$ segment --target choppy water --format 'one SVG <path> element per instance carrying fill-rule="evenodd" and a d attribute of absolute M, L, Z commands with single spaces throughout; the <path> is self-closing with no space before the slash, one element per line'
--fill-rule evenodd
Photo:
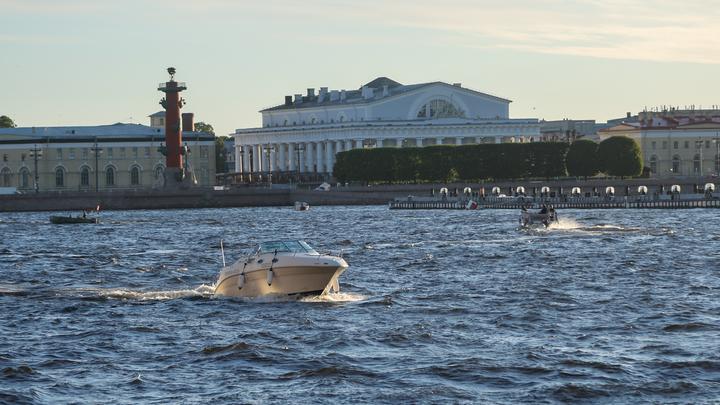
<path fill-rule="evenodd" d="M 51 225 L 48 213 L 0 213 L 0 404 L 149 404 L 424 403 L 460 404 L 575 403 L 695 404 L 720 402 L 720 242 L 717 210 L 569 210 L 561 213 L 566 221 L 560 228 L 538 231 L 517 231 L 517 211 L 396 211 L 375 207 L 313 207 L 306 213 L 288 208 L 256 208 L 103 212 L 100 225 Z M 227 261 L 237 257 L 251 239 L 299 238 L 319 249 L 343 249 L 351 267 L 341 276 L 341 293 L 318 299 L 259 298 L 243 299 L 212 295 L 212 287 L 221 266 L 220 239 L 224 240 Z"/>

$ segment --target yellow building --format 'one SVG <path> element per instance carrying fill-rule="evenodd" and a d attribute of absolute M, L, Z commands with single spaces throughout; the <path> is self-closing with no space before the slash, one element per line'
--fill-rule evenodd
<path fill-rule="evenodd" d="M 163 178 L 165 167 L 165 157 L 157 150 L 165 140 L 165 129 L 135 124 L 116 124 L 103 126 L 0 128 L 0 187 L 14 187 L 23 192 L 32 192 L 36 179 L 39 191 L 88 190 L 105 191 L 115 189 L 147 189 L 159 186 L 158 178 Z M 193 171 L 199 187 L 213 186 L 215 182 L 215 150 L 214 135 L 197 132 L 183 132 L 183 142 L 191 149 L 185 159 L 188 169 Z"/>
<path fill-rule="evenodd" d="M 599 131 L 600 141 L 616 135 L 625 135 L 635 140 L 641 147 L 644 166 L 651 170 L 651 176 L 664 178 L 681 177 L 699 177 L 711 174 L 720 175 L 720 110 L 668 110 L 661 112 L 640 112 L 638 122 L 622 123 Z"/>

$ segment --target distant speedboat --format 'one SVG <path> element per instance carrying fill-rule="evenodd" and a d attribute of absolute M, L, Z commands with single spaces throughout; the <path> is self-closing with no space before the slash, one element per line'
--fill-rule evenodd
<path fill-rule="evenodd" d="M 297 201 L 294 205 L 294 210 L 301 211 L 305 211 L 309 210 L 309 206 L 308 203 L 304 202 Z"/>
<path fill-rule="evenodd" d="M 237 297 L 255 297 L 271 293 L 287 294 L 318 295 L 329 292 L 331 288 L 339 293 L 338 277 L 349 267 L 341 255 L 320 254 L 303 241 L 282 240 L 259 243 L 254 246 L 232 265 L 221 270 L 216 285 L 215 294 L 222 294 Z"/>
<path fill-rule="evenodd" d="M 559 222 L 559 216 L 552 205 L 548 208 L 544 204 L 538 212 L 534 212 L 530 211 L 524 207 L 522 209 L 519 221 L 521 227 L 528 229 L 536 229 L 540 227 L 548 227 Z"/>

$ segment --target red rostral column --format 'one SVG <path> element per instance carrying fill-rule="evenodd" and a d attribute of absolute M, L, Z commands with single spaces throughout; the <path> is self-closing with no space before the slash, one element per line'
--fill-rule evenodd
<path fill-rule="evenodd" d="M 170 81 L 159 85 L 158 90 L 163 92 L 167 95 L 159 102 L 166 110 L 165 122 L 166 130 L 166 146 L 162 148 L 162 153 L 167 157 L 166 162 L 167 168 L 182 168 L 182 157 L 186 151 L 182 144 L 182 139 L 180 115 L 180 110 L 185 102 L 179 95 L 180 92 L 187 89 L 184 83 L 179 83 L 174 81 L 175 68 L 171 67 L 167 69 L 170 76 Z"/>

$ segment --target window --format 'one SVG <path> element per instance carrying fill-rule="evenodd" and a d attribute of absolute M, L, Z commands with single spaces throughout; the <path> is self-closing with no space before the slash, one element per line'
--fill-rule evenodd
<path fill-rule="evenodd" d="M 417 118 L 426 118 L 427 113 L 426 106 L 423 106 L 419 112 L 417 116 Z"/>
<path fill-rule="evenodd" d="M 112 160 L 113 158 L 113 148 L 107 148 L 107 156 L 108 160 Z"/>
<path fill-rule="evenodd" d="M 283 126 L 287 126 L 288 125 L 288 121 L 286 118 L 283 122 Z"/>
<path fill-rule="evenodd" d="M 89 180 L 89 172 L 88 168 L 83 168 L 81 171 L 81 186 L 88 186 L 90 185 Z"/>
<path fill-rule="evenodd" d="M 663 145 L 662 143 L 663 149 L 667 149 L 668 147 L 668 143 L 667 141 L 663 141 Z"/>
<path fill-rule="evenodd" d="M 657 157 L 654 156 L 650 158 L 650 169 L 652 173 L 657 173 L 657 169 L 658 165 Z"/>
<path fill-rule="evenodd" d="M 125 148 L 120 148 L 120 159 L 125 159 Z"/>
<path fill-rule="evenodd" d="M 150 158 L 150 149 L 149 147 L 145 147 L 144 150 L 144 157 L 146 158 Z"/>
<path fill-rule="evenodd" d="M 134 159 L 138 159 L 138 149 L 137 147 L 133 147 L 132 150 L 132 158 Z"/>
<path fill-rule="evenodd" d="M 56 151 L 56 156 L 57 160 L 62 160 L 63 157 L 62 150 L 61 148 L 57 148 Z"/>
<path fill-rule="evenodd" d="M 140 185 L 139 170 L 137 167 L 133 167 L 131 170 L 131 184 L 134 185 Z"/>
<path fill-rule="evenodd" d="M 162 125 L 164 125 L 164 118 L 160 118 L 159 120 L 159 124 Z"/>
<path fill-rule="evenodd" d="M 652 142 L 651 143 L 651 147 L 652 149 L 656 149 L 656 142 L 654 141 Z"/>
<path fill-rule="evenodd" d="M 694 174 L 699 174 L 700 172 L 700 163 L 701 165 L 700 157 L 699 155 L 695 155 L 694 157 L 693 155 L 693 170 Z"/>
<path fill-rule="evenodd" d="M 673 143 L 673 147 L 674 149 L 678 149 L 679 147 L 679 143 L 678 141 L 674 141 Z"/>
<path fill-rule="evenodd" d="M 339 119 L 340 122 L 344 122 L 346 121 L 345 116 L 343 116 L 341 115 Z"/>
<path fill-rule="evenodd" d="M 443 110 L 447 103 L 445 100 L 434 100 L 430 102 L 430 116 L 431 118 L 435 117 L 438 113 L 438 112 Z"/>
<path fill-rule="evenodd" d="M 28 170 L 27 169 L 23 169 L 22 171 L 21 169 L 21 187 L 24 188 L 28 188 L 29 186 L 29 180 L 30 174 Z"/>
<path fill-rule="evenodd" d="M 200 149 L 200 157 L 203 158 L 208 158 L 208 147 L 206 146 L 201 146 Z"/>
<path fill-rule="evenodd" d="M 684 143 L 684 147 L 685 149 L 689 149 L 689 141 L 685 141 Z"/>
<path fill-rule="evenodd" d="M 316 124 L 317 122 L 316 118 L 314 116 L 311 120 L 311 124 Z"/>
<path fill-rule="evenodd" d="M 82 152 L 81 150 L 82 156 L 82 160 L 88 160 L 88 148 L 82 148 Z"/>
<path fill-rule="evenodd" d="M 11 187 L 12 175 L 9 168 L 6 167 L 2 169 L 2 181 L 3 187 Z"/>
<path fill-rule="evenodd" d="M 710 143 L 712 142 L 708 141 L 705 141 L 705 148 L 709 148 L 708 149 L 710 148 Z"/>
<path fill-rule="evenodd" d="M 108 167 L 106 171 L 106 185 L 111 186 L 115 185 L 115 173 L 113 168 L 112 167 Z M 121 150 L 123 149 L 122 147 Z"/>
<path fill-rule="evenodd" d="M 27 159 L 27 158 L 26 154 L 22 154 L 21 157 L 21 161 L 26 161 Z"/>
<path fill-rule="evenodd" d="M 55 172 L 56 187 L 63 187 L 64 185 L 64 172 L 62 168 L 58 168 Z"/>
<path fill-rule="evenodd" d="M 3 160 L 4 162 L 8 162 L 9 160 L 9 156 L 8 154 L 4 154 L 3 156 Z"/>
<path fill-rule="evenodd" d="M 672 160 L 672 173 L 678 175 L 676 174 L 680 174 L 680 162 L 678 156 L 674 156 Z"/>

